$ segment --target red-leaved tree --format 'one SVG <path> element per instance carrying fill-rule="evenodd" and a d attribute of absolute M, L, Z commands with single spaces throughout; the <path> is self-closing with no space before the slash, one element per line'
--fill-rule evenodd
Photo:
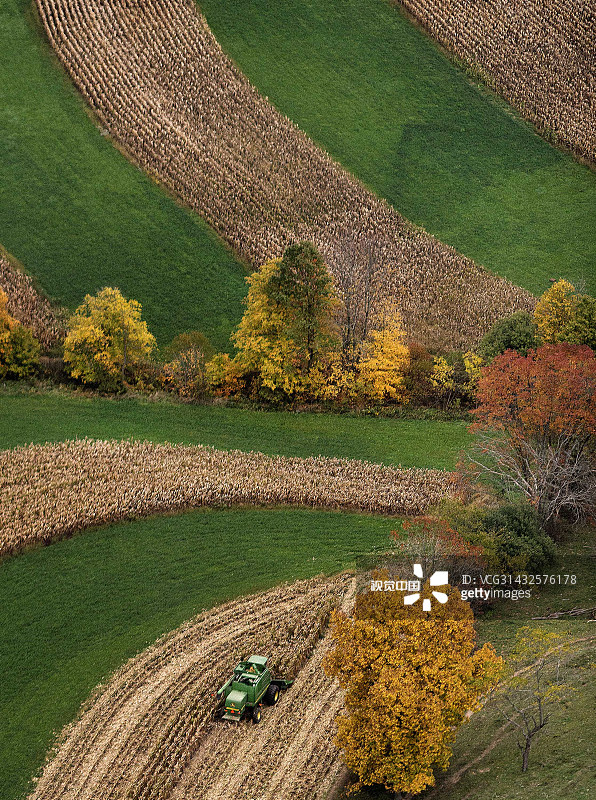
<path fill-rule="evenodd" d="M 596 358 L 590 347 L 564 344 L 543 346 L 523 356 L 509 349 L 483 369 L 478 388 L 479 406 L 474 412 L 478 421 L 471 427 L 478 435 L 475 461 L 484 473 L 492 476 L 507 487 L 522 492 L 535 507 L 544 526 L 552 529 L 563 511 L 578 520 L 593 512 L 596 499 L 595 439 L 596 435 Z"/>

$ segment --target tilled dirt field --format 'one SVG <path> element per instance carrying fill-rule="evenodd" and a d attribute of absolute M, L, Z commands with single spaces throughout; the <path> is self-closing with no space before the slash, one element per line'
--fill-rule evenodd
<path fill-rule="evenodd" d="M 316 578 L 240 599 L 202 614 L 128 662 L 106 685 L 98 690 L 77 721 L 64 731 L 55 756 L 49 761 L 29 800 L 183 800 L 298 800 L 323 798 L 343 767 L 333 741 L 334 719 L 343 702 L 337 683 L 326 677 L 320 665 L 331 640 L 324 633 L 331 607 L 340 606 L 349 611 L 355 590 L 355 578 L 345 574 L 332 578 Z M 265 709 L 261 724 L 224 722 L 213 717 L 216 702 L 211 693 L 225 681 L 235 663 L 255 652 L 269 655 L 274 674 L 297 679 L 275 707 Z"/>

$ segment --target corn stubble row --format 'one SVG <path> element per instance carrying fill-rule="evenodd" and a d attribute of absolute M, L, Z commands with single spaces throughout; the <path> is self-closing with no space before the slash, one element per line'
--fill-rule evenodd
<path fill-rule="evenodd" d="M 30 277 L 14 266 L 0 252 L 0 287 L 6 294 L 8 299 L 7 308 L 9 314 L 23 325 L 31 329 L 34 335 L 45 348 L 49 348 L 64 337 L 64 329 L 48 300 L 37 291 Z"/>
<path fill-rule="evenodd" d="M 33 445 L 0 452 L 0 556 L 10 555 L 37 543 L 47 544 L 81 529 L 126 518 L 204 506 L 256 505 L 265 506 L 284 505 L 393 514 L 419 514 L 451 491 L 454 475 L 438 470 L 400 469 L 355 460 L 319 457 L 293 458 L 235 451 L 221 451 L 202 446 L 185 446 L 144 442 L 78 440 L 55 444 Z"/>
<path fill-rule="evenodd" d="M 363 252 L 375 244 L 388 293 L 398 298 L 409 335 L 430 346 L 457 349 L 472 346 L 494 321 L 516 310 L 533 308 L 532 295 L 493 275 L 410 224 L 346 172 L 255 90 L 220 48 L 193 0 L 150 0 L 140 3 L 117 0 L 36 0 L 52 46 L 109 134 L 146 170 L 193 209 L 197 210 L 242 257 L 257 267 L 282 253 L 287 245 L 302 239 L 310 240 L 320 249 L 340 285 L 350 284 L 342 270 L 349 269 L 354 249 Z"/>
<path fill-rule="evenodd" d="M 596 7 L 591 0 L 480 0 L 471 7 L 468 0 L 400 0 L 403 6 L 442 44 L 464 61 L 488 74 L 495 89 L 532 122 L 555 133 L 556 137 L 585 159 L 596 160 Z"/>
<path fill-rule="evenodd" d="M 29 800 L 163 800 L 183 797 L 196 800 L 255 797 L 248 792 L 256 773 L 260 774 L 260 797 L 281 800 L 320 796 L 339 767 L 339 758 L 330 741 L 332 720 L 320 700 L 333 699 L 333 706 L 341 706 L 341 691 L 321 670 L 318 653 L 331 608 L 353 596 L 354 580 L 346 574 L 329 579 L 315 578 L 240 599 L 199 615 L 124 665 L 84 706 L 79 718 L 64 730 Z M 254 652 L 268 655 L 274 674 L 294 678 L 304 666 L 296 683 L 280 700 L 276 708 L 267 708 L 260 727 L 244 723 L 230 727 L 214 717 L 216 701 L 212 693 L 226 680 L 235 664 Z M 273 760 L 269 744 L 277 729 L 277 748 L 300 761 L 306 727 L 310 732 L 304 753 L 310 754 L 312 774 L 302 775 L 289 764 L 282 787 L 274 774 L 280 763 Z M 219 794 L 214 792 L 229 766 L 238 765 L 238 772 Z M 252 775 L 240 775 L 241 762 L 233 758 L 237 748 L 243 749 Z M 305 709 L 314 716 L 305 719 Z"/>

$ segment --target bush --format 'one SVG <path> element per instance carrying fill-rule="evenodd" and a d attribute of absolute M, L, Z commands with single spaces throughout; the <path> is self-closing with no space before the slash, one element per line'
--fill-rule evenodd
<path fill-rule="evenodd" d="M 537 339 L 537 327 L 532 315 L 526 311 L 518 311 L 510 316 L 500 320 L 486 333 L 479 345 L 479 352 L 486 361 L 491 361 L 497 356 L 509 349 L 515 350 L 525 357 L 529 349 L 536 347 Z"/>
<path fill-rule="evenodd" d="M 18 379 L 28 378 L 34 375 L 38 368 L 39 364 L 40 344 L 29 329 L 22 325 L 17 323 L 10 331 L 4 352 L 3 362 L 0 366 L 0 375 L 3 371 L 7 377 Z"/>
<path fill-rule="evenodd" d="M 177 392 L 179 396 L 190 399 L 199 399 L 205 396 L 207 384 L 204 352 L 198 348 L 192 348 L 181 352 L 174 359 L 163 366 L 162 379 L 165 386 Z"/>
<path fill-rule="evenodd" d="M 506 573 L 518 571 L 537 574 L 552 561 L 555 553 L 555 545 L 540 527 L 537 514 L 529 504 L 524 503 L 506 504 L 490 510 L 483 509 L 473 504 L 466 505 L 456 500 L 444 500 L 437 511 L 462 538 L 471 545 L 482 548 L 487 567 Z"/>
<path fill-rule="evenodd" d="M 181 354 L 192 350 L 202 352 L 205 361 L 209 361 L 215 354 L 215 349 L 206 336 L 200 331 L 195 330 L 179 334 L 163 349 L 163 360 L 166 362 L 174 361 Z"/>
<path fill-rule="evenodd" d="M 537 514 L 532 507 L 524 503 L 505 505 L 488 512 L 484 520 L 484 527 L 489 536 L 496 567 L 505 571 L 521 570 L 537 574 L 551 562 L 555 554 L 555 545 L 540 527 Z"/>
<path fill-rule="evenodd" d="M 415 406 L 426 405 L 430 405 L 433 400 L 434 388 L 430 379 L 433 372 L 434 361 L 433 357 L 427 349 L 421 345 L 416 343 L 411 343 L 409 347 L 410 355 L 410 360 L 404 375 L 404 381 L 406 393 L 410 403 Z"/>

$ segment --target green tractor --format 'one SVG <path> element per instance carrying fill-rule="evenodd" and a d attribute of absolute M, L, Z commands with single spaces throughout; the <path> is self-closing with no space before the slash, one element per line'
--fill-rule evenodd
<path fill-rule="evenodd" d="M 235 721 L 239 721 L 246 714 L 250 714 L 253 723 L 259 723 L 261 719 L 261 707 L 264 702 L 273 706 L 279 698 L 280 690 L 289 688 L 294 681 L 279 679 L 273 679 L 267 665 L 267 657 L 256 655 L 252 655 L 245 661 L 239 663 L 234 670 L 232 677 L 217 691 L 217 695 L 224 707 L 223 719 Z"/>

